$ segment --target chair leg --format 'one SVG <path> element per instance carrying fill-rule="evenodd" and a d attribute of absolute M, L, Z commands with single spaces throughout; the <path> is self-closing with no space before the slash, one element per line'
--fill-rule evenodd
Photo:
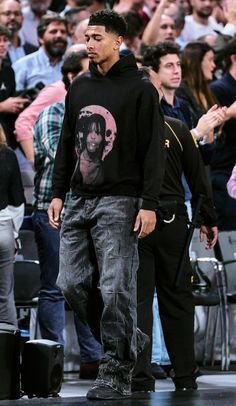
<path fill-rule="evenodd" d="M 216 315 L 215 313 L 215 318 L 213 334 L 212 336 L 213 338 L 211 350 L 211 366 L 213 367 L 215 363 L 215 351 L 217 340 L 217 334 L 219 323 L 219 306 L 216 306 L 216 308 L 214 308 Z"/>
<path fill-rule="evenodd" d="M 215 310 L 215 306 L 214 308 L 208 306 L 206 312 L 206 321 L 205 336 L 204 341 L 203 362 L 203 366 L 207 366 L 207 362 L 209 359 L 212 367 L 214 365 L 215 349 L 216 339 L 216 335 L 218 320 L 218 314 L 214 315 Z M 213 313 L 214 318 L 214 322 L 213 329 L 211 329 L 211 321 L 213 320 L 212 313 Z"/>
<path fill-rule="evenodd" d="M 221 354 L 221 370 L 229 370 L 230 363 L 230 359 L 229 336 L 229 320 L 228 307 L 227 296 L 226 281 L 223 264 L 219 262 L 217 266 L 216 277 L 217 282 L 217 286 L 220 298 L 220 312 L 221 318 L 220 316 L 221 324 L 221 345 L 222 349 Z"/>
<path fill-rule="evenodd" d="M 38 338 L 38 308 L 31 308 L 30 311 L 30 339 L 33 340 Z"/>
<path fill-rule="evenodd" d="M 209 312 L 209 307 L 207 307 L 206 310 L 206 323 L 205 332 L 204 343 L 203 358 L 203 362 L 202 360 L 203 366 L 206 366 L 207 362 L 207 354 L 209 339 L 208 341 L 209 333 L 209 319 L 210 321 Z"/>

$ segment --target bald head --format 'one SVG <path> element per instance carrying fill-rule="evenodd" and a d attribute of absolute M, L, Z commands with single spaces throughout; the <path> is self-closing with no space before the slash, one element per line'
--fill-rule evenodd
<path fill-rule="evenodd" d="M 23 18 L 22 12 L 21 5 L 18 1 L 14 0 L 3 0 L 0 4 L 0 23 L 8 28 L 12 35 L 13 35 L 17 34 L 21 27 L 22 26 Z"/>

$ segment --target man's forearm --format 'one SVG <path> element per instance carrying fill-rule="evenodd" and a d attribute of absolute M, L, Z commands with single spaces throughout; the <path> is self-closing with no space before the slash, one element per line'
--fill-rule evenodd
<path fill-rule="evenodd" d="M 34 153 L 33 144 L 33 140 L 31 139 L 21 140 L 20 143 L 21 147 L 28 161 L 32 162 L 33 164 L 34 158 Z"/>

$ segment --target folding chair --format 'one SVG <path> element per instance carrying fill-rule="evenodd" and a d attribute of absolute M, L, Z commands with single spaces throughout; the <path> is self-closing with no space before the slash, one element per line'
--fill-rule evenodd
<path fill-rule="evenodd" d="M 211 344 L 211 364 L 214 365 L 215 357 L 215 351 L 217 332 L 219 321 L 219 315 L 220 317 L 221 347 L 221 370 L 228 370 L 230 362 L 229 343 L 229 321 L 228 306 L 226 282 L 225 270 L 222 262 L 217 259 L 213 256 L 213 251 L 207 251 L 208 255 L 207 257 L 205 248 L 204 250 L 204 245 L 199 242 L 198 230 L 195 230 L 192 241 L 192 262 L 196 264 L 208 275 L 209 273 L 213 271 L 211 278 L 211 284 L 213 288 L 210 292 L 199 295 L 195 295 L 195 306 L 207 306 L 206 317 L 206 332 L 204 341 L 203 360 L 203 364 L 206 364 L 207 358 L 207 347 L 210 342 Z M 212 313 L 210 309 L 214 306 L 216 308 L 216 312 L 213 329 L 213 334 L 210 336 L 210 321 L 212 321 Z"/>
<path fill-rule="evenodd" d="M 40 287 L 40 271 L 39 262 L 36 260 L 19 260 L 14 262 L 14 288 L 15 302 L 18 318 L 20 315 L 20 309 L 30 309 L 38 307 L 38 294 Z M 35 327 L 34 338 L 36 338 L 37 330 L 37 323 L 35 323 Z"/>

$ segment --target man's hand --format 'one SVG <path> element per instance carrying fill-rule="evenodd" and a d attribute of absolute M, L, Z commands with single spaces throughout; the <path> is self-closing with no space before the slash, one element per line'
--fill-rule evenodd
<path fill-rule="evenodd" d="M 226 117 L 227 108 L 225 107 L 219 107 L 215 105 L 210 109 L 208 110 L 206 114 L 202 115 L 202 116 L 199 120 L 196 127 L 197 132 L 202 136 L 206 144 L 207 143 L 212 143 L 214 140 L 214 134 L 213 132 L 214 128 L 219 126 L 225 121 Z"/>
<path fill-rule="evenodd" d="M 207 238 L 206 249 L 212 249 L 215 245 L 217 241 L 218 235 L 218 229 L 216 226 L 214 227 L 201 226 L 200 233 L 200 242 L 203 242 L 205 238 L 205 235 Z"/>
<path fill-rule="evenodd" d="M 29 101 L 28 100 L 27 98 L 15 97 L 10 97 L 5 100 L 1 102 L 0 103 L 0 112 L 13 113 L 20 113 L 24 108 L 24 104 Z"/>
<path fill-rule="evenodd" d="M 154 211 L 148 210 L 140 209 L 136 218 L 134 229 L 135 232 L 139 230 L 138 238 L 142 238 L 147 236 L 149 234 L 155 229 L 156 221 L 156 214 Z"/>
<path fill-rule="evenodd" d="M 225 15 L 227 22 L 232 24 L 236 24 L 236 4 L 235 0 L 225 0 L 223 4 L 224 15 Z"/>
<path fill-rule="evenodd" d="M 62 200 L 58 198 L 54 198 L 51 202 L 49 208 L 48 207 L 48 212 L 49 222 L 53 228 L 59 229 L 60 227 L 61 222 L 60 221 L 60 216 L 63 206 L 63 202 Z"/>

